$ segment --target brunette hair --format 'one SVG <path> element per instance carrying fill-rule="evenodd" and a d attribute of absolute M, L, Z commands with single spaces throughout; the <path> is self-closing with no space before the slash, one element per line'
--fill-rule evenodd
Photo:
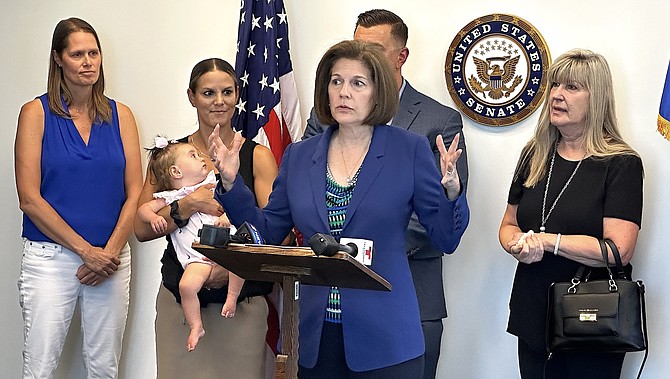
<path fill-rule="evenodd" d="M 146 148 L 149 154 L 149 166 L 155 182 L 151 183 L 156 186 L 156 192 L 164 191 L 173 189 L 172 178 L 170 174 L 170 168 L 176 164 L 178 147 L 181 145 L 186 144 L 185 142 L 172 141 L 168 141 L 167 146 L 160 148 L 158 147 Z"/>
<path fill-rule="evenodd" d="M 370 71 L 370 79 L 373 89 L 373 101 L 375 106 L 363 122 L 367 125 L 376 125 L 385 124 L 391 120 L 397 111 L 399 98 L 397 87 L 390 64 L 383 54 L 382 47 L 376 44 L 352 40 L 347 40 L 334 45 L 324 54 L 319 63 L 316 71 L 314 101 L 315 112 L 320 122 L 329 125 L 338 123 L 332 116 L 329 104 L 328 88 L 332 73 L 332 69 L 336 62 L 342 59 L 352 59 L 360 62 Z"/>
<path fill-rule="evenodd" d="M 373 9 L 359 14 L 356 24 L 356 28 L 360 26 L 367 28 L 383 25 L 391 25 L 391 35 L 397 42 L 401 44 L 401 47 L 405 47 L 408 39 L 408 27 L 400 17 L 394 13 L 390 11 L 382 9 Z"/>
<path fill-rule="evenodd" d="M 233 78 L 237 92 L 239 84 L 235 70 L 227 61 L 219 58 L 208 58 L 197 63 L 192 70 L 189 81 L 189 89 L 194 93 L 196 92 L 197 82 L 200 77 L 208 72 L 217 71 L 221 71 L 227 73 Z"/>
<path fill-rule="evenodd" d="M 70 114 L 66 111 L 62 103 L 61 98 L 70 106 L 72 99 L 71 92 L 64 80 L 62 68 L 57 64 L 54 53 L 61 57 L 63 52 L 68 46 L 70 35 L 75 32 L 91 33 L 95 38 L 98 49 L 100 51 L 101 61 L 98 80 L 93 85 L 91 98 L 89 101 L 89 117 L 95 123 L 110 122 L 112 118 L 112 110 L 108 100 L 104 93 L 105 86 L 104 79 L 104 74 L 102 62 L 102 51 L 97 33 L 89 23 L 79 18 L 72 17 L 67 19 L 61 20 L 54 29 L 49 57 L 49 68 L 47 84 L 47 92 L 49 103 L 49 107 L 52 112 L 63 117 L 70 118 Z"/>

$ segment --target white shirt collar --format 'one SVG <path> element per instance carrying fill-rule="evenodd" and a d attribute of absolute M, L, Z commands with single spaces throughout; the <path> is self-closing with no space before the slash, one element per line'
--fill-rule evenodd
<path fill-rule="evenodd" d="M 407 83 L 403 76 L 402 81 L 402 83 L 399 92 L 399 97 L 398 95 L 399 101 L 403 93 Z M 387 124 L 387 125 L 391 125 L 393 121 L 393 117 Z"/>

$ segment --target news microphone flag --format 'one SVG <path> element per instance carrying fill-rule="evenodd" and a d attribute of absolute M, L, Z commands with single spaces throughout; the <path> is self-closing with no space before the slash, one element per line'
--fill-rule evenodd
<path fill-rule="evenodd" d="M 288 20 L 282 0 L 242 0 L 241 4 L 235 69 L 240 82 L 240 97 L 236 106 L 237 112 L 232 125 L 245 136 L 270 148 L 278 164 L 280 164 L 285 147 L 302 136 L 304 127 L 301 120 L 299 104 L 289 51 Z"/>
<path fill-rule="evenodd" d="M 663 93 L 662 95 L 657 123 L 657 129 L 666 139 L 670 140 L 670 63 L 666 75 Z"/>

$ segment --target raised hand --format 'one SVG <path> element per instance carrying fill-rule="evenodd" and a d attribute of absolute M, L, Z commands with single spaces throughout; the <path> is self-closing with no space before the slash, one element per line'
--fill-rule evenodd
<path fill-rule="evenodd" d="M 212 159 L 221 177 L 221 184 L 226 191 L 230 189 L 238 173 L 240 165 L 239 156 L 239 152 L 243 142 L 243 138 L 240 132 L 236 132 L 230 149 L 222 141 L 219 133 L 220 127 L 218 123 L 208 138 L 209 142 L 209 154 Z"/>
<path fill-rule="evenodd" d="M 447 195 L 450 200 L 454 200 L 460 194 L 461 188 L 460 182 L 457 169 L 457 161 L 462 153 L 462 149 L 458 149 L 458 145 L 460 138 L 460 133 L 458 133 L 454 136 L 453 140 L 448 149 L 445 147 L 443 139 L 441 135 L 438 135 L 436 139 L 436 144 L 440 153 L 440 165 L 442 176 L 441 183 L 447 191 Z"/>

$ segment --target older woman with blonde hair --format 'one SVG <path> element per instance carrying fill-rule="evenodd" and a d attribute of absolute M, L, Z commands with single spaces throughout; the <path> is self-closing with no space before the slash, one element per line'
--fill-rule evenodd
<path fill-rule="evenodd" d="M 511 297 L 508 332 L 517 336 L 521 378 L 619 378 L 625 354 L 589 353 L 557 353 L 547 362 L 545 330 L 548 286 L 553 282 L 570 281 L 580 265 L 592 266 L 591 279 L 607 278 L 598 240 L 607 238 L 615 242 L 628 274 L 632 269 L 629 263 L 633 256 L 641 223 L 643 168 L 641 158 L 622 138 L 617 122 L 611 73 L 605 57 L 587 50 L 575 49 L 560 56 L 549 68 L 548 76 L 551 89 L 546 99 L 533 137 L 522 150 L 509 193 L 507 206 L 499 231 L 499 240 L 506 252 L 518 261 Z M 610 263 L 615 264 L 610 252 Z"/>

